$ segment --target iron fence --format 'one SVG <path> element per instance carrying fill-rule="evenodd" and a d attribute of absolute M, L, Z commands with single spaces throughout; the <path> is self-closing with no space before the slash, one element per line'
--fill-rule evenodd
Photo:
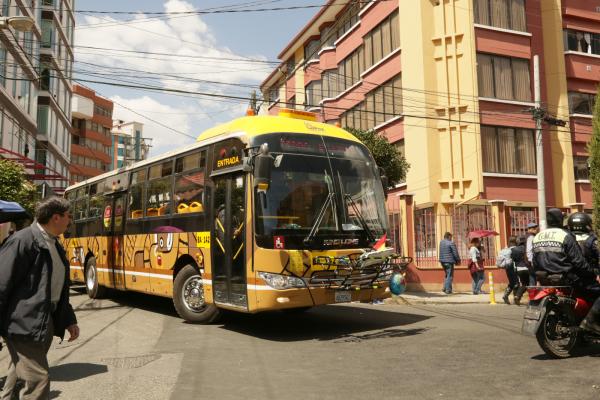
<path fill-rule="evenodd" d="M 422 267 L 434 267 L 439 265 L 438 256 L 438 246 L 445 232 L 450 232 L 453 236 L 453 240 L 456 244 L 463 266 L 468 263 L 470 246 L 469 233 L 476 230 L 495 230 L 491 206 L 465 205 L 453 208 L 448 214 L 443 213 L 435 214 L 433 207 L 421 209 L 415 212 L 415 230 L 416 252 L 415 256 L 417 264 Z M 494 264 L 497 252 L 494 237 L 481 239 L 481 250 L 486 265 Z"/>

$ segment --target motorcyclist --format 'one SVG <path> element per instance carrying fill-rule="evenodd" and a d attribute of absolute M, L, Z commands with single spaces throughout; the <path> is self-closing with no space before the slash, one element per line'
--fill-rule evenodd
<path fill-rule="evenodd" d="M 552 274 L 561 274 L 565 282 L 582 290 L 591 295 L 596 295 L 596 291 L 600 286 L 600 270 L 597 264 L 589 265 L 584 256 L 582 251 L 573 234 L 563 228 L 563 214 L 559 209 L 553 208 L 547 211 L 547 219 L 548 229 L 539 232 L 533 239 L 533 263 L 536 271 L 542 270 Z M 580 327 L 600 334 L 600 299 L 596 299 L 592 308 L 582 323 Z"/>
<path fill-rule="evenodd" d="M 568 227 L 570 232 L 575 235 L 576 239 L 582 250 L 584 257 L 589 265 L 594 268 L 598 267 L 600 258 L 600 252 L 598 246 L 598 238 L 592 228 L 592 220 L 588 213 L 581 212 L 577 212 L 570 215 L 568 219 Z"/>

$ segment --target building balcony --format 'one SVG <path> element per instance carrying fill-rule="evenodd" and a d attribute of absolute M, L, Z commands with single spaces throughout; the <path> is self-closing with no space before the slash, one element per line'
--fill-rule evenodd
<path fill-rule="evenodd" d="M 565 51 L 565 65 L 567 78 L 572 78 L 596 82 L 600 81 L 600 55 L 583 53 L 572 51 Z"/>
<path fill-rule="evenodd" d="M 94 118 L 94 104 L 92 100 L 77 94 L 74 94 L 71 100 L 72 112 L 72 118 L 84 119 L 88 120 Z"/>

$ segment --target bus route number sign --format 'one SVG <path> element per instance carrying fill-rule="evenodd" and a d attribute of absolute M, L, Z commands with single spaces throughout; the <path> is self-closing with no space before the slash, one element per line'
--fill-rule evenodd
<path fill-rule="evenodd" d="M 204 248 L 209 249 L 210 247 L 210 232 L 197 232 L 195 233 L 194 233 L 196 240 L 196 244 L 198 248 Z"/>

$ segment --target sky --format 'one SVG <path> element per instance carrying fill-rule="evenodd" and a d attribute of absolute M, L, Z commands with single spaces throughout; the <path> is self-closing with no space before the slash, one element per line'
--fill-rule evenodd
<path fill-rule="evenodd" d="M 244 115 L 250 94 L 273 69 L 279 53 L 319 9 L 313 8 L 289 10 L 195 15 L 176 14 L 157 16 L 151 12 L 179 12 L 218 9 L 233 7 L 248 9 L 321 5 L 325 0 L 154 0 L 116 1 L 76 0 L 76 12 L 74 81 L 95 90 L 97 94 L 114 101 L 113 119 L 144 122 L 144 136 L 154 139 L 150 156 L 157 155 L 192 142 L 202 131 L 215 125 Z M 121 87 L 97 83 L 106 81 L 122 85 L 162 88 L 181 92 L 169 94 L 136 88 Z M 197 92 L 239 97 L 244 99 L 227 99 L 196 95 Z M 89 11 L 136 12 L 133 14 L 102 14 Z"/>

